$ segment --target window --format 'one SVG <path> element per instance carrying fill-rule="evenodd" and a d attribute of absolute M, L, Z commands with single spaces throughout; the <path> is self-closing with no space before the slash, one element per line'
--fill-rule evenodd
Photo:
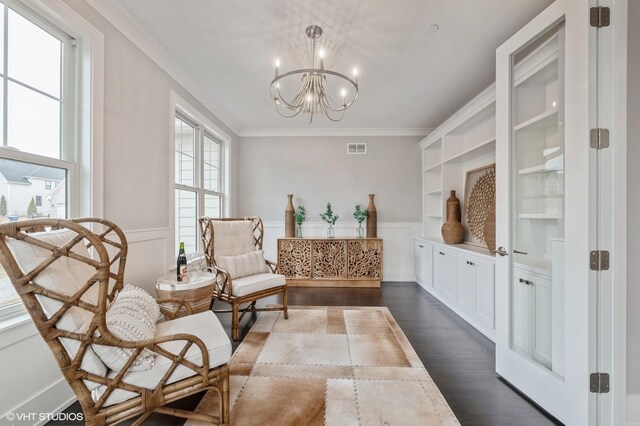
<path fill-rule="evenodd" d="M 185 251 L 190 253 L 198 250 L 199 243 L 198 218 L 202 216 L 221 217 L 223 209 L 222 156 L 222 142 L 202 126 L 180 114 L 176 114 L 175 121 L 175 236 L 176 246 L 181 242 L 185 242 Z"/>
<path fill-rule="evenodd" d="M 74 177 L 76 159 L 70 129 L 73 123 L 75 98 L 74 88 L 75 70 L 75 49 L 73 39 L 47 21 L 16 2 L 0 2 L 0 93 L 3 100 L 0 107 L 0 222 L 18 221 L 34 217 L 66 218 L 69 211 L 70 202 L 68 190 Z M 20 300 L 4 271 L 0 267 L 0 311 L 4 312 L 12 306 L 18 306 Z"/>

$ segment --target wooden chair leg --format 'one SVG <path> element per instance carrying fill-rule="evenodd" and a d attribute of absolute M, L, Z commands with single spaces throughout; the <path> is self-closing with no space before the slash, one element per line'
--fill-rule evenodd
<path fill-rule="evenodd" d="M 238 330 L 239 326 L 238 309 L 239 308 L 238 304 L 234 303 L 232 303 L 232 340 L 238 340 Z"/>
<path fill-rule="evenodd" d="M 220 425 L 229 425 L 230 396 L 229 385 L 229 369 L 227 365 L 222 373 L 221 382 L 221 387 L 220 416 Z"/>
<path fill-rule="evenodd" d="M 283 300 L 283 314 L 285 319 L 288 319 L 288 289 L 286 288 L 284 289 Z"/>

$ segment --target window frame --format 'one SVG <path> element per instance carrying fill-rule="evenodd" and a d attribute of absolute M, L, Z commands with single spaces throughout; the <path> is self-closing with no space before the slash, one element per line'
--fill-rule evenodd
<path fill-rule="evenodd" d="M 226 198 L 225 171 L 226 167 L 225 158 L 225 141 L 217 135 L 204 124 L 190 116 L 190 114 L 183 109 L 176 106 L 173 116 L 173 156 L 172 160 L 174 165 L 177 151 L 175 137 L 175 119 L 179 119 L 190 126 L 194 129 L 194 180 L 195 186 L 180 184 L 176 182 L 176 173 L 174 169 L 172 176 L 174 186 L 173 197 L 175 201 L 175 193 L 179 190 L 191 192 L 196 194 L 196 216 L 194 225 L 196 232 L 196 252 L 200 250 L 201 241 L 198 237 L 199 233 L 198 219 L 205 215 L 205 199 L 207 195 L 215 196 L 219 197 L 220 203 L 219 209 L 221 218 L 225 216 Z M 205 188 L 204 175 L 204 138 L 206 137 L 218 144 L 218 165 L 217 169 L 218 177 L 218 191 L 216 191 Z M 174 229 L 174 236 L 178 235 L 178 217 L 174 217 L 173 223 Z M 174 248 L 177 250 L 178 241 L 174 241 Z M 175 204 L 173 210 L 175 213 Z"/>
<path fill-rule="evenodd" d="M 67 36 L 72 40 L 71 45 L 76 52 L 61 64 L 68 67 L 68 72 L 63 72 L 60 78 L 64 78 L 61 93 L 64 98 L 64 90 L 68 88 L 74 90 L 74 96 L 67 98 L 65 113 L 67 118 L 66 125 L 61 125 L 61 133 L 67 136 L 61 139 L 62 150 L 60 160 L 6 148 L 0 142 L 0 156 L 7 159 L 66 169 L 67 216 L 103 217 L 104 172 L 103 161 L 104 144 L 104 34 L 78 14 L 74 9 L 62 2 L 32 2 L 26 3 L 16 0 L 4 0 L 0 7 L 7 5 L 30 21 L 50 32 L 51 28 Z M 34 331 L 21 325 L 31 321 L 22 302 L 0 308 L 0 334 L 19 327 L 19 332 L 11 334 L 5 345 L 32 335 Z M 71 51 L 63 47 L 63 52 Z"/>

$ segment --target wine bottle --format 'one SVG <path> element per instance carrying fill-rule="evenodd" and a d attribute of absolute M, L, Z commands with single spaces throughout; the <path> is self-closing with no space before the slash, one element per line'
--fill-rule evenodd
<path fill-rule="evenodd" d="M 177 259 L 177 282 L 181 282 L 186 275 L 187 260 L 184 247 L 184 242 L 180 242 L 180 247 Z"/>

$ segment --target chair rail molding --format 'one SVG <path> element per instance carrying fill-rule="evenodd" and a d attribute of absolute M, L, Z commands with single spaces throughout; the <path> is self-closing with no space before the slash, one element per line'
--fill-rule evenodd
<path fill-rule="evenodd" d="M 383 240 L 384 259 L 383 264 L 383 282 L 403 282 L 416 280 L 415 271 L 413 263 L 413 238 L 420 233 L 422 222 L 388 222 L 378 222 L 378 238 Z M 275 261 L 277 257 L 277 239 L 284 236 L 284 221 L 264 221 L 265 234 L 263 248 L 267 259 Z M 326 233 L 327 224 L 320 221 L 313 221 L 302 224 L 303 233 L 304 237 L 323 237 Z M 334 227 L 336 238 L 345 237 L 355 237 L 358 224 L 354 221 L 337 222 Z"/>

